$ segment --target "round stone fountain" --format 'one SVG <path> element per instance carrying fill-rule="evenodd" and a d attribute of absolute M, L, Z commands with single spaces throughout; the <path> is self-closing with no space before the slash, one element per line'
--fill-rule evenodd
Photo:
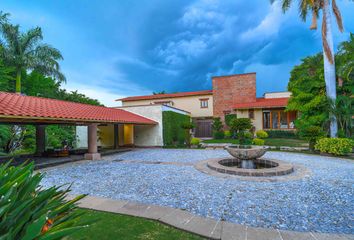
<path fill-rule="evenodd" d="M 256 146 L 232 145 L 234 146 L 225 147 L 229 154 L 235 158 L 212 159 L 207 162 L 207 166 L 211 169 L 219 172 L 228 174 L 244 176 L 276 176 L 285 175 L 293 172 L 294 169 L 292 164 L 277 160 L 262 158 L 261 157 L 266 153 L 267 149 L 261 146 Z"/>

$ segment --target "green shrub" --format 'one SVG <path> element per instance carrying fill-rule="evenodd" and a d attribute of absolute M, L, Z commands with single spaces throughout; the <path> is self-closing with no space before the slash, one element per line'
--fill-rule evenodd
<path fill-rule="evenodd" d="M 299 131 L 299 136 L 302 138 L 306 139 L 309 143 L 309 149 L 313 151 L 315 148 L 316 141 L 320 138 L 324 136 L 324 133 L 321 127 L 317 126 L 310 125 L 306 126 L 303 126 Z"/>
<path fill-rule="evenodd" d="M 264 145 L 265 141 L 265 140 L 258 138 L 254 138 L 253 141 L 254 146 L 255 145 L 259 145 L 260 146 Z"/>
<path fill-rule="evenodd" d="M 187 115 L 185 115 L 171 111 L 165 111 L 161 114 L 163 114 L 163 137 L 164 145 L 166 146 L 170 146 L 178 144 L 184 144 L 185 140 L 185 130 L 181 128 L 182 123 L 190 122 L 190 117 Z"/>
<path fill-rule="evenodd" d="M 77 209 L 76 202 L 85 196 L 83 195 L 79 196 L 69 201 L 65 200 L 66 195 L 71 190 L 59 190 L 59 187 L 51 187 L 47 189 L 42 189 L 39 184 L 44 176 L 40 173 L 34 173 L 34 167 L 33 162 L 27 165 L 23 164 L 17 167 L 10 167 L 8 163 L 0 166 L 0 200 L 0 239 L 4 239 L 8 240 L 13 239 L 61 239 L 82 228 L 89 222 L 84 223 L 82 214 L 75 211 Z"/>
<path fill-rule="evenodd" d="M 264 138 L 268 138 L 268 133 L 266 131 L 262 130 L 258 130 L 257 132 L 256 130 L 256 134 L 257 138 L 264 139 Z"/>
<path fill-rule="evenodd" d="M 230 127 L 231 122 L 232 120 L 237 118 L 237 115 L 235 114 L 228 114 L 226 115 L 225 116 L 225 124 Z"/>
<path fill-rule="evenodd" d="M 336 155 L 345 155 L 351 152 L 354 146 L 354 141 L 350 139 L 344 138 L 323 138 L 318 140 L 315 146 L 315 149 L 318 150 L 323 153 L 328 153 Z"/>
<path fill-rule="evenodd" d="M 217 118 L 213 118 L 213 120 L 212 127 L 213 131 L 218 132 L 222 131 L 223 127 L 223 125 L 220 118 L 218 116 Z"/>
<path fill-rule="evenodd" d="M 231 120 L 230 125 L 230 127 L 231 131 L 236 132 L 236 133 L 240 131 L 250 130 L 252 128 L 252 124 L 250 119 L 248 118 L 238 118 Z"/>
<path fill-rule="evenodd" d="M 265 130 L 265 131 L 268 135 L 269 138 L 298 138 L 298 136 L 297 136 L 295 131 L 278 130 Z"/>
<path fill-rule="evenodd" d="M 213 138 L 216 139 L 224 139 L 224 132 L 222 131 L 214 131 L 213 134 Z"/>
<path fill-rule="evenodd" d="M 226 139 L 230 139 L 232 135 L 230 131 L 226 130 L 228 131 L 224 131 L 224 136 Z"/>
<path fill-rule="evenodd" d="M 196 146 L 200 145 L 201 140 L 198 138 L 192 138 L 191 141 L 191 145 L 195 145 Z"/>
<path fill-rule="evenodd" d="M 184 141 L 187 146 L 190 146 L 191 142 L 191 134 L 190 130 L 194 128 L 194 124 L 190 122 L 184 122 L 183 124 L 182 122 L 181 128 L 184 129 Z"/>
<path fill-rule="evenodd" d="M 252 144 L 252 142 L 253 134 L 251 132 L 247 131 L 242 131 L 238 133 L 237 134 L 237 138 L 239 139 L 239 143 L 242 145 L 248 145 Z"/>

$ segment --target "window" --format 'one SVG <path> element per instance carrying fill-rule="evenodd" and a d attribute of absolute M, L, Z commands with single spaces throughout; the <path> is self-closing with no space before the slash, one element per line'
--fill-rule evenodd
<path fill-rule="evenodd" d="M 296 119 L 296 112 L 286 112 L 283 110 L 264 110 L 263 113 L 263 128 L 266 129 L 295 129 L 294 122 Z"/>
<path fill-rule="evenodd" d="M 208 108 L 208 99 L 200 99 L 200 107 L 203 108 Z"/>
<path fill-rule="evenodd" d="M 248 117 L 251 119 L 254 119 L 254 109 L 249 109 L 248 113 Z"/>

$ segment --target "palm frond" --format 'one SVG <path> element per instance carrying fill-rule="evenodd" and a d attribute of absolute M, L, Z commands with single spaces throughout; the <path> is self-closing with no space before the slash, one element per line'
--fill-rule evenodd
<path fill-rule="evenodd" d="M 336 0 L 332 0 L 332 9 L 335 16 L 338 27 L 341 32 L 343 32 L 344 31 L 342 18 L 341 15 L 340 11 L 336 3 Z"/>
<path fill-rule="evenodd" d="M 22 34 L 21 33 L 20 42 L 22 47 L 24 51 L 25 52 L 31 50 L 39 41 L 43 39 L 42 31 L 40 27 L 36 27 L 36 28 L 31 29 L 28 31 Z"/>

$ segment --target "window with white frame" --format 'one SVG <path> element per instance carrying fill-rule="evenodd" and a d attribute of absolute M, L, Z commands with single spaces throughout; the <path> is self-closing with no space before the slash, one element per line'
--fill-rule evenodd
<path fill-rule="evenodd" d="M 208 108 L 208 100 L 210 99 L 200 99 L 200 107 L 203 108 Z"/>

